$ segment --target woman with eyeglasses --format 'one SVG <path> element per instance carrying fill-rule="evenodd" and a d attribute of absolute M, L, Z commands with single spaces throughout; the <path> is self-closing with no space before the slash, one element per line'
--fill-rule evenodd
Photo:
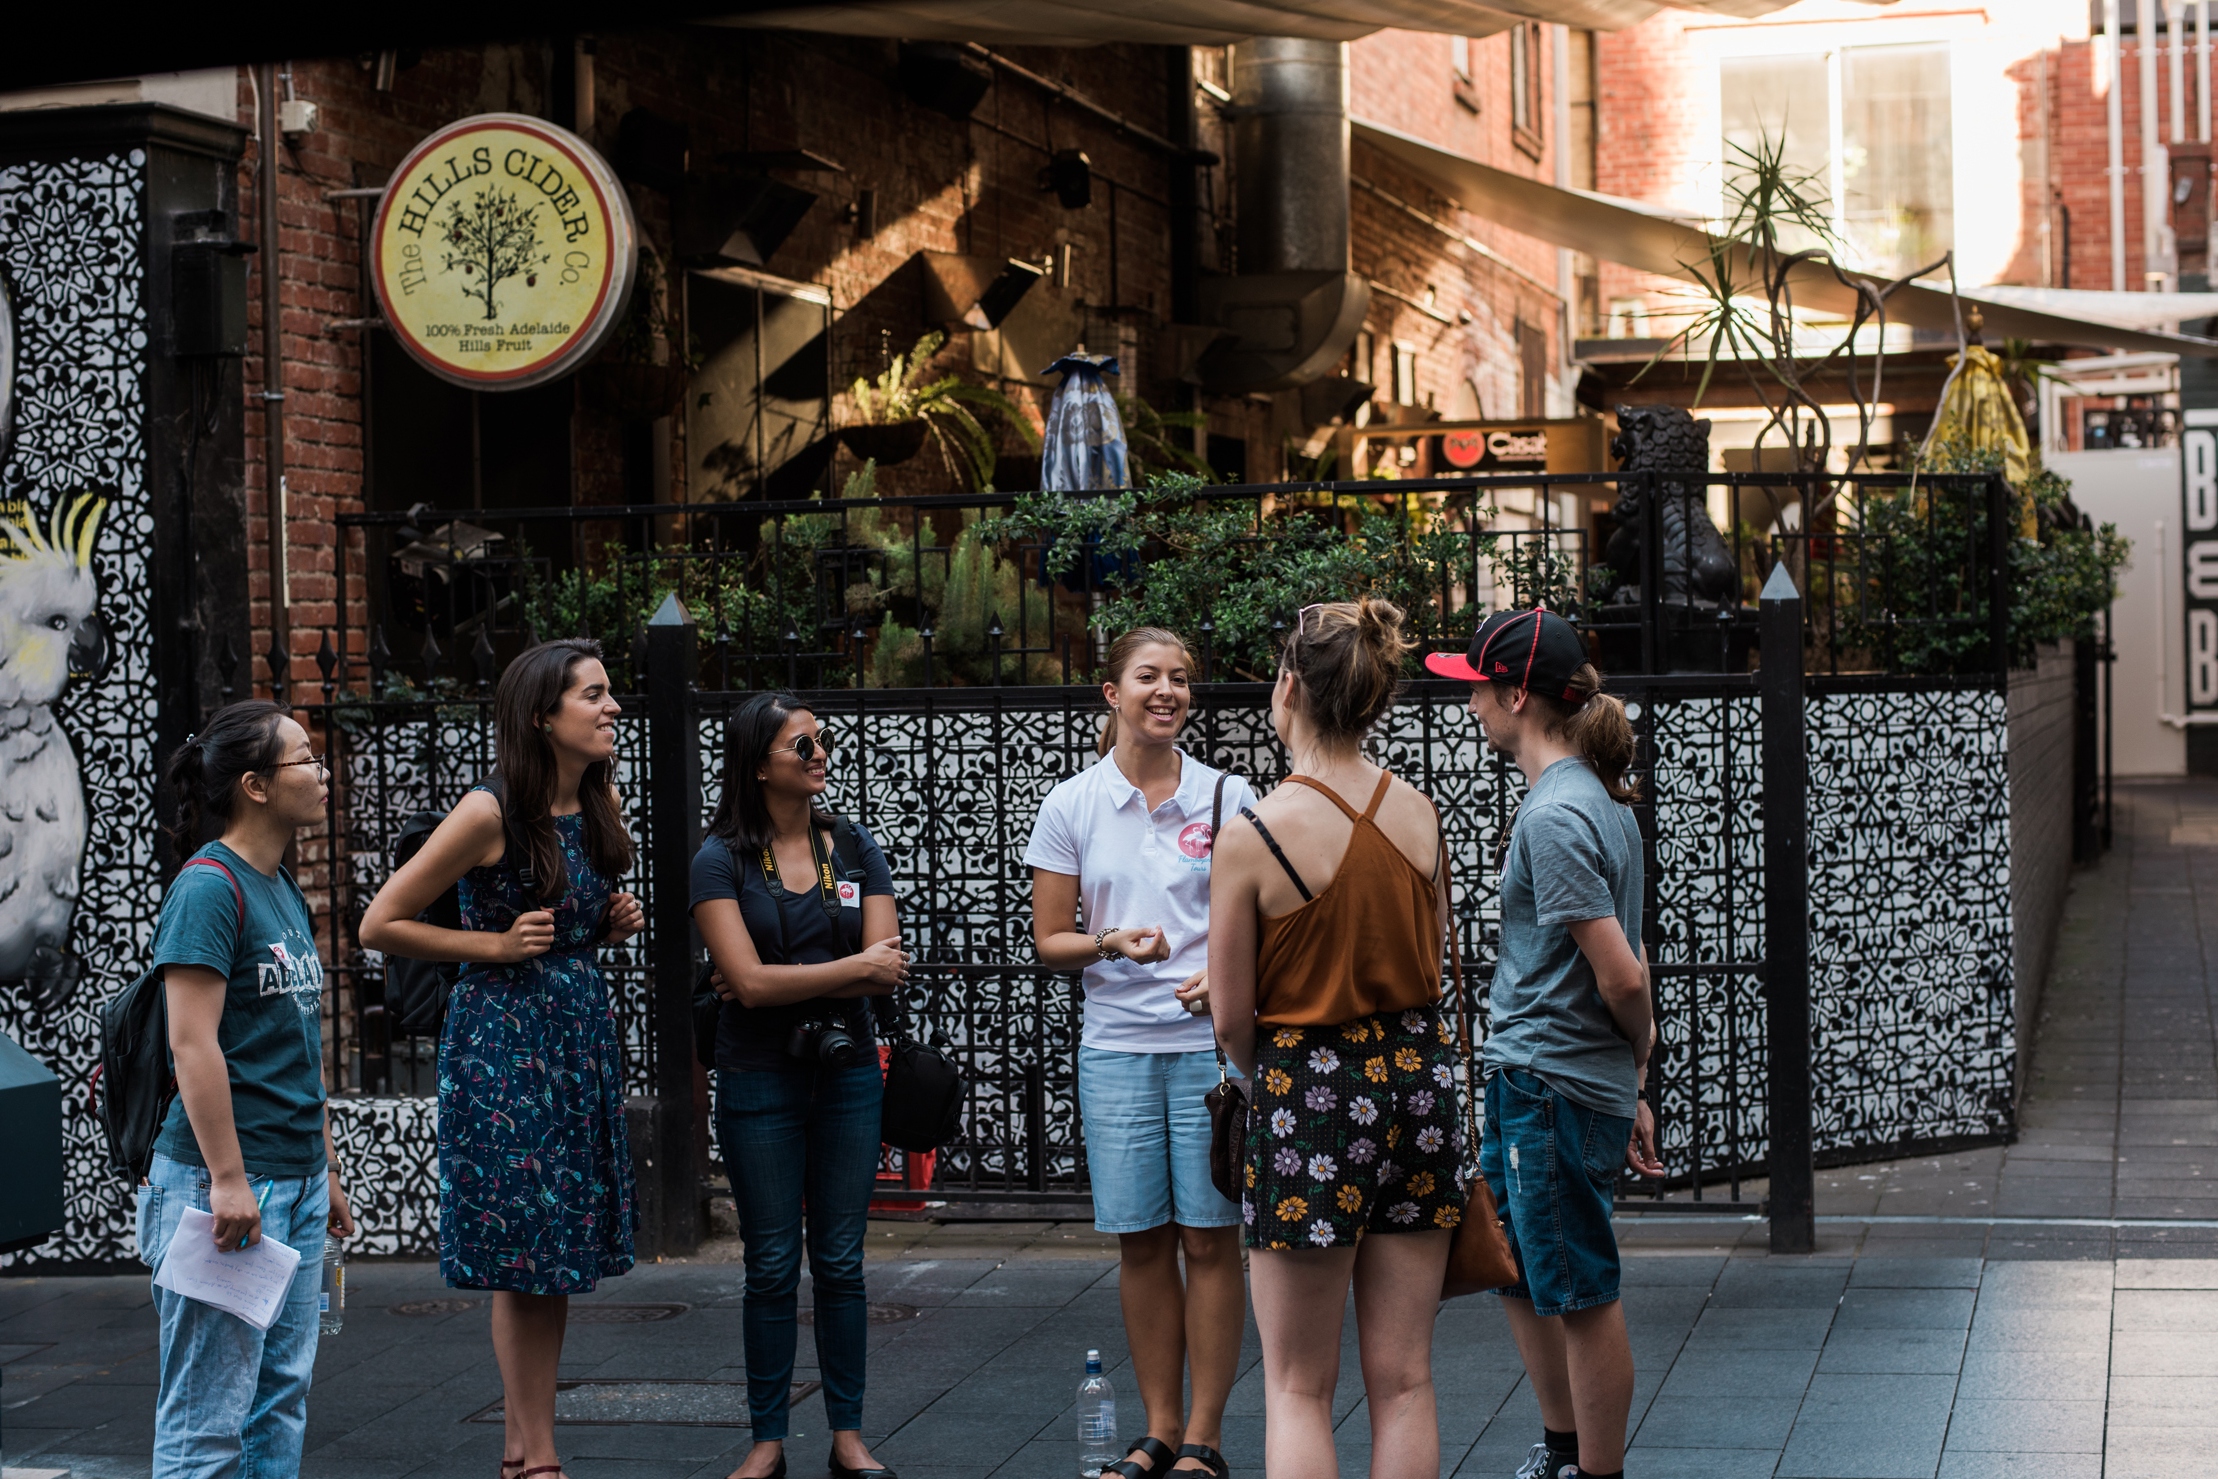
<path fill-rule="evenodd" d="M 614 886 L 631 865 L 635 850 L 612 779 L 618 707 L 596 642 L 574 639 L 539 644 L 511 661 L 494 692 L 497 774 L 471 790 L 372 900 L 357 934 L 362 946 L 407 958 L 462 962 L 448 1005 L 439 1062 L 440 1272 L 451 1287 L 492 1290 L 492 1336 L 506 1396 L 503 1479 L 562 1473 L 555 1451 L 554 1408 L 569 1298 L 632 1268 L 635 1209 L 621 1055 L 597 947 L 629 938 L 645 925 L 639 900 Z M 450 886 L 457 889 L 463 928 L 453 931 L 418 919 Z"/>
<path fill-rule="evenodd" d="M 221 836 L 194 851 L 163 897 L 152 952 L 163 983 L 176 1086 L 138 1202 L 138 1246 L 144 1261 L 158 1269 L 188 1209 L 213 1215 L 208 1235 L 225 1252 L 273 1238 L 303 1255 L 272 1324 L 265 1331 L 201 1302 L 155 1286 L 159 1359 L 153 1467 L 161 1475 L 236 1471 L 244 1453 L 261 1473 L 297 1473 L 318 1336 L 318 1293 L 325 1236 L 351 1236 L 353 1226 L 330 1143 L 321 1065 L 322 972 L 311 911 L 281 860 L 298 831 L 324 819 L 327 774 L 301 725 L 277 703 L 248 700 L 222 708 L 172 756 L 165 776 L 181 804 L 175 838 L 182 849 L 201 837 L 204 818 L 221 824 Z"/>
<path fill-rule="evenodd" d="M 1098 761 L 1058 784 L 1044 801 L 1024 857 L 1034 871 L 1034 939 L 1039 960 L 1052 969 L 1084 971 L 1084 1007 L 1077 1086 L 1097 1228 L 1120 1239 L 1119 1294 L 1135 1380 L 1146 1411 L 1146 1430 L 1106 1472 L 1124 1479 L 1224 1479 L 1223 1414 L 1237 1371 L 1246 1308 L 1236 1206 L 1217 1191 L 1209 1173 L 1210 1126 L 1204 1098 L 1221 1077 L 1209 1020 L 1210 883 L 1216 818 L 1235 818 L 1254 798 L 1242 778 L 1207 766 L 1177 746 L 1192 702 L 1193 657 L 1182 638 L 1162 628 L 1136 628 L 1117 637 L 1105 655 L 1102 693 L 1109 710 L 1097 742 Z"/>
<path fill-rule="evenodd" d="M 890 869 L 868 830 L 823 808 L 832 743 L 812 711 L 791 693 L 762 693 L 749 698 L 728 723 L 721 800 L 691 871 L 691 908 L 722 998 L 715 1039 L 716 1127 L 741 1226 L 746 1270 L 743 1327 L 753 1446 L 732 1479 L 785 1475 L 789 1399 L 798 1339 L 798 1284 L 805 1246 L 814 1289 L 814 1333 L 835 1479 L 893 1479 L 861 1439 L 868 1329 L 863 1257 L 869 1200 L 879 1161 L 883 1085 L 870 998 L 889 995 L 908 980 Z"/>

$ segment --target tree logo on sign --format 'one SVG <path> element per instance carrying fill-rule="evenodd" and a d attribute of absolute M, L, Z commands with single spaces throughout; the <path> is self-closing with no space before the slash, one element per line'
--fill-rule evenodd
<path fill-rule="evenodd" d="M 538 206 L 522 204 L 514 193 L 490 186 L 477 191 L 467 205 L 459 199 L 451 203 L 443 235 L 447 248 L 442 269 L 460 272 L 473 279 L 468 293 L 485 304 L 484 318 L 491 321 L 499 316 L 495 291 L 500 283 L 521 275 L 529 286 L 537 286 L 537 269 L 549 262 L 551 254 L 541 249 L 536 219 Z"/>

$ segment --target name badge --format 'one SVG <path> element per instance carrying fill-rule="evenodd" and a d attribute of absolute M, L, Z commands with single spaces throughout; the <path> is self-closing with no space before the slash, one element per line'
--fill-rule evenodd
<path fill-rule="evenodd" d="M 844 908 L 859 907 L 860 895 L 859 885 L 851 880 L 842 880 L 837 883 L 837 896 L 840 906 Z"/>

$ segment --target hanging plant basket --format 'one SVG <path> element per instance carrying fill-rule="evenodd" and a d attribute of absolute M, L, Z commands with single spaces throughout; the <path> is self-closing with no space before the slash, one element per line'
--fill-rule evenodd
<path fill-rule="evenodd" d="M 841 428 L 838 434 L 841 443 L 858 458 L 874 461 L 882 467 L 912 460 L 922 449 L 930 425 L 925 419 L 918 419 L 890 423 L 856 425 Z"/>
<path fill-rule="evenodd" d="M 683 397 L 689 373 L 682 365 L 661 365 L 603 361 L 586 366 L 583 372 L 588 397 L 597 407 L 626 421 L 652 421 L 674 413 Z"/>

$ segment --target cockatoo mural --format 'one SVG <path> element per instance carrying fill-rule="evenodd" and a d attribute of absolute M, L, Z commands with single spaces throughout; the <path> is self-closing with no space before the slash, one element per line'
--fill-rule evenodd
<path fill-rule="evenodd" d="M 43 534 L 32 519 L 0 523 L 0 678 L 0 981 L 26 981 L 39 1008 L 51 1011 L 67 1000 L 82 972 L 82 963 L 69 953 L 70 926 L 80 889 L 80 871 L 87 838 L 87 813 L 78 755 L 53 710 L 72 678 L 97 678 L 109 658 L 90 556 L 106 499 L 84 493 L 57 503 Z"/>

